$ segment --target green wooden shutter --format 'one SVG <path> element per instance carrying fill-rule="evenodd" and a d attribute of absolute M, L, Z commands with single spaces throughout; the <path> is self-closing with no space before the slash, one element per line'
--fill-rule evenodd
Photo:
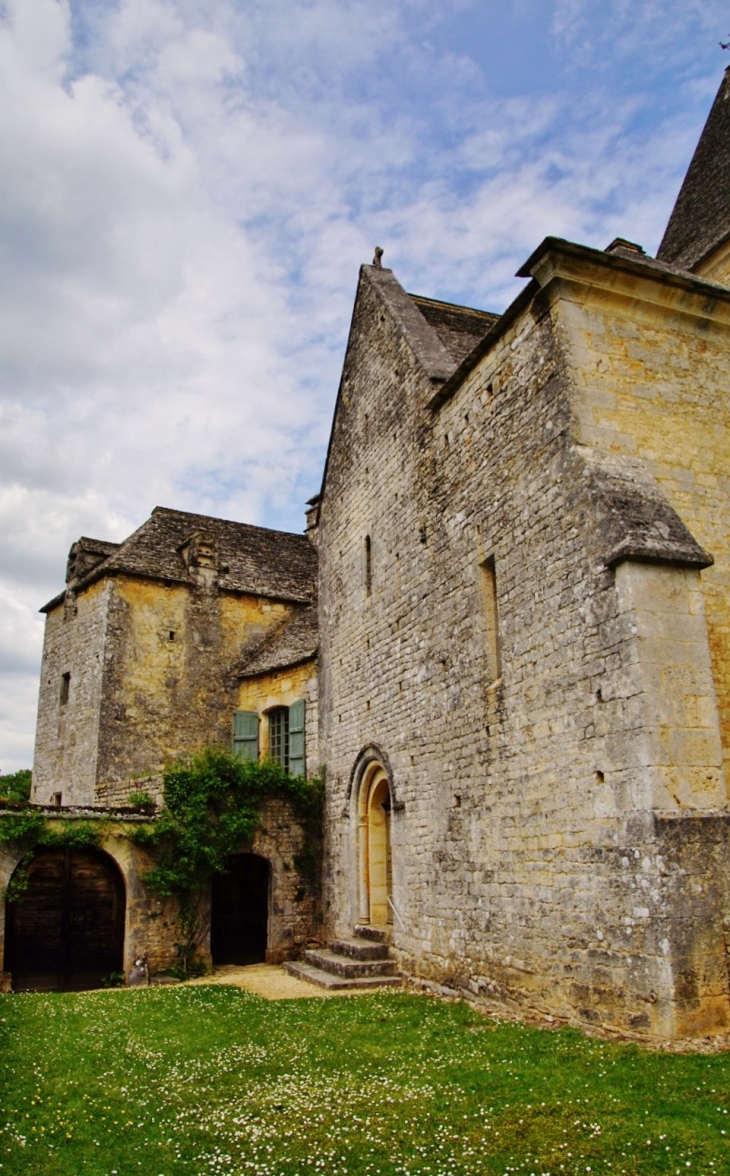
<path fill-rule="evenodd" d="M 289 709 L 289 773 L 293 776 L 305 776 L 305 699 L 292 704 Z"/>
<path fill-rule="evenodd" d="M 233 755 L 240 759 L 257 761 L 259 757 L 259 720 L 257 712 L 235 711 L 233 715 Z"/>

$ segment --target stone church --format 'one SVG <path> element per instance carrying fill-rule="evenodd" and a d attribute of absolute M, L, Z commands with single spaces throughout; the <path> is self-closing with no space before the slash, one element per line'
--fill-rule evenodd
<path fill-rule="evenodd" d="M 622 238 L 600 251 L 548 236 L 522 264 L 523 290 L 500 316 L 409 294 L 379 259 L 361 270 L 321 491 L 309 504 L 306 535 L 289 535 L 160 508 L 121 546 L 83 538 L 72 548 L 65 591 L 48 604 L 33 799 L 42 806 L 114 808 L 145 778 L 154 790 L 164 761 L 208 742 L 228 742 L 241 755 L 269 754 L 296 772 L 327 768 L 321 930 L 286 891 L 292 832 L 281 813 L 249 855 L 270 859 L 268 958 L 299 955 L 318 934 L 353 952 L 353 932 L 386 942 L 399 972 L 469 995 L 584 1023 L 667 1039 L 723 1031 L 730 1025 L 730 879 L 726 766 L 730 751 L 730 72 L 724 78 L 655 258 Z M 145 947 L 143 920 L 128 920 L 126 960 Z M 325 972 L 331 952 L 313 952 L 301 968 Z"/>

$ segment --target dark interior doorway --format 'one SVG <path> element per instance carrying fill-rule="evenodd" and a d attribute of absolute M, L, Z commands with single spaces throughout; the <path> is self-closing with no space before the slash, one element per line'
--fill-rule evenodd
<path fill-rule="evenodd" d="M 91 849 L 66 849 L 39 850 L 27 868 L 27 886 L 17 899 L 6 903 L 6 970 L 11 972 L 14 991 L 82 990 L 100 987 L 114 973 L 121 973 L 123 965 L 125 898 L 124 882 L 117 866 L 107 854 Z"/>
<path fill-rule="evenodd" d="M 212 886 L 211 929 L 211 953 L 214 964 L 246 964 L 266 961 L 270 863 L 260 856 L 249 853 L 232 855 L 228 860 L 228 873 L 214 876 Z"/>

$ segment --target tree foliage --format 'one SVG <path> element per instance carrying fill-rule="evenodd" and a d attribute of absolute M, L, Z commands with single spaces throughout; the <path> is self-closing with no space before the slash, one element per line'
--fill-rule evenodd
<path fill-rule="evenodd" d="M 13 805 L 26 803 L 30 797 L 32 773 L 30 769 L 22 769 L 16 772 L 4 775 L 0 774 L 0 805 L 7 803 Z"/>

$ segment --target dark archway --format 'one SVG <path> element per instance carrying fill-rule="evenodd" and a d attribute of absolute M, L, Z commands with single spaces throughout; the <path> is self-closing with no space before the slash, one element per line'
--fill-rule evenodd
<path fill-rule="evenodd" d="M 267 946 L 270 868 L 268 860 L 250 853 L 241 853 L 230 856 L 226 873 L 213 876 L 211 906 L 211 956 L 214 964 L 247 964 L 265 961 Z"/>
<path fill-rule="evenodd" d="M 124 881 L 118 867 L 108 855 L 97 849 L 40 849 L 27 867 L 27 886 L 16 900 L 6 902 L 6 970 L 12 973 L 13 990 L 82 990 L 100 987 L 112 973 L 121 973 L 123 966 L 125 899 Z"/>

